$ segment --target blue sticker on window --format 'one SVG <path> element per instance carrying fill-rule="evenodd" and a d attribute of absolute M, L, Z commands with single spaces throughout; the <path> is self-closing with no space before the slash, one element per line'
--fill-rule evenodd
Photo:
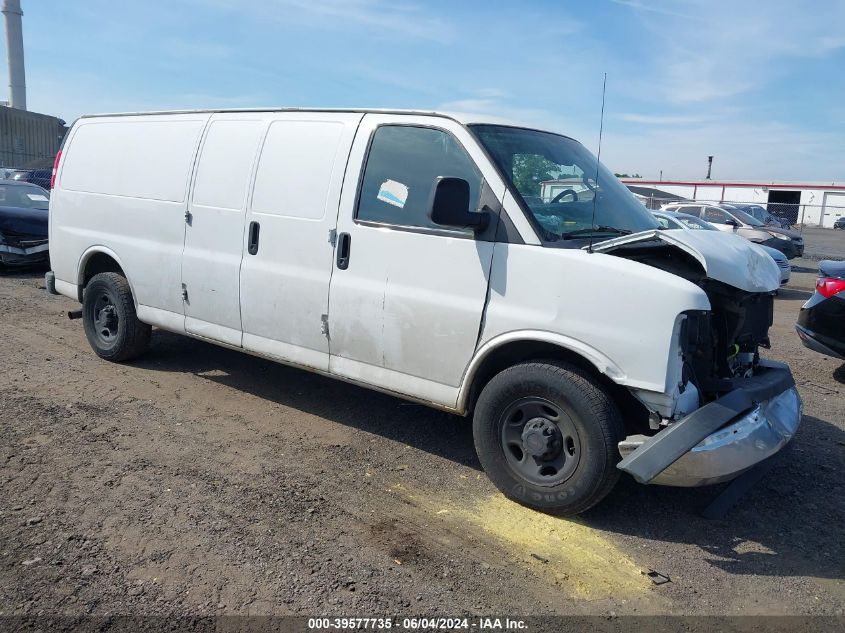
<path fill-rule="evenodd" d="M 407 186 L 401 183 L 391 180 L 385 180 L 380 187 L 377 195 L 377 199 L 388 204 L 401 208 L 404 207 L 408 197 L 409 190 Z"/>

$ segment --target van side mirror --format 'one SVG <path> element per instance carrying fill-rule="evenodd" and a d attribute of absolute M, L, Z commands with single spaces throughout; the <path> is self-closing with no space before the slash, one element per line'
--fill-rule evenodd
<path fill-rule="evenodd" d="M 723 222 L 727 225 L 738 227 L 739 223 L 734 219 L 732 218 L 728 218 Z"/>
<path fill-rule="evenodd" d="M 465 180 L 460 178 L 442 177 L 436 178 L 432 193 L 429 214 L 430 219 L 436 224 L 445 227 L 462 229 L 471 228 L 475 231 L 485 230 L 489 222 L 489 214 L 485 212 L 475 212 L 470 210 L 470 184 Z"/>

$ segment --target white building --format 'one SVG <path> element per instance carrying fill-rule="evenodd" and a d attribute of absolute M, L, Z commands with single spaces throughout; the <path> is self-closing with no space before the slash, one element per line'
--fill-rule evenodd
<path fill-rule="evenodd" d="M 762 204 L 767 207 L 770 212 L 790 218 L 795 223 L 810 226 L 832 227 L 837 218 L 845 215 L 845 183 L 772 182 L 766 183 L 757 182 L 735 181 L 694 180 L 686 181 L 659 181 L 640 179 L 622 179 L 623 184 L 641 187 L 653 187 L 666 192 L 692 200 Z"/>

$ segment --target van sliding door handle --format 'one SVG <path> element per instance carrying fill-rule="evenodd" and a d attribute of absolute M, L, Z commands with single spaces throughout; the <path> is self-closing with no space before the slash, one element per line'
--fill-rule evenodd
<path fill-rule="evenodd" d="M 249 255 L 257 255 L 259 244 L 260 224 L 258 222 L 252 221 L 249 226 L 248 251 Z"/>
<path fill-rule="evenodd" d="M 338 236 L 337 251 L 337 265 L 338 269 L 344 270 L 348 268 L 351 249 L 351 235 L 348 233 L 342 233 Z"/>

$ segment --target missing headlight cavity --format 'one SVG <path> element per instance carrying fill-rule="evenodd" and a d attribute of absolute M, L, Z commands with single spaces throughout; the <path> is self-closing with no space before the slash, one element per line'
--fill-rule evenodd
<path fill-rule="evenodd" d="M 701 285 L 707 294 L 712 307 L 712 311 L 692 311 L 685 313 L 686 317 L 681 329 L 681 344 L 684 363 L 684 378 L 692 380 L 702 393 L 706 402 L 733 389 L 733 379 L 750 376 L 759 361 L 759 347 L 770 347 L 768 331 L 773 321 L 773 296 L 769 293 L 753 293 L 745 292 L 719 282 L 705 280 Z"/>
<path fill-rule="evenodd" d="M 769 348 L 768 331 L 773 321 L 773 295 L 768 292 L 748 292 L 722 282 L 708 278 L 700 262 L 682 249 L 657 241 L 621 246 L 613 254 L 677 275 L 697 285 L 707 294 L 711 307 L 711 311 L 688 311 L 682 327 L 681 342 L 684 359 L 683 383 L 691 379 L 701 393 L 703 402 L 707 402 L 733 389 L 733 380 L 751 375 L 759 361 L 759 347 Z"/>

